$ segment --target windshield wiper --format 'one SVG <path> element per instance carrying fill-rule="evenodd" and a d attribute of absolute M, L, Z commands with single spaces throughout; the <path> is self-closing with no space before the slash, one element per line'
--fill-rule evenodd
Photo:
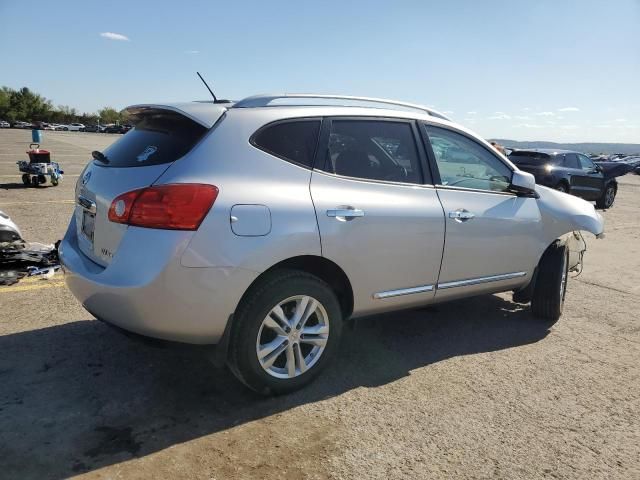
<path fill-rule="evenodd" d="M 93 151 L 92 153 L 92 157 L 96 160 L 106 164 L 110 163 L 109 162 L 108 158 L 101 152 L 99 151 Z"/>

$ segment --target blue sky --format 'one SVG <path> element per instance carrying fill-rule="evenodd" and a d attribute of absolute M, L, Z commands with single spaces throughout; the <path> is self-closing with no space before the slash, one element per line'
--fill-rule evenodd
<path fill-rule="evenodd" d="M 220 97 L 235 99 L 262 92 L 299 92 L 332 93 L 392 98 L 433 106 L 487 137 L 503 137 L 520 140 L 640 142 L 640 0 L 511 0 L 386 1 L 227 1 L 46 1 L 0 0 L 0 84 L 16 88 L 26 85 L 58 103 L 91 112 L 107 105 L 119 108 L 138 102 L 205 99 L 208 95 L 194 73 L 199 69 Z"/>

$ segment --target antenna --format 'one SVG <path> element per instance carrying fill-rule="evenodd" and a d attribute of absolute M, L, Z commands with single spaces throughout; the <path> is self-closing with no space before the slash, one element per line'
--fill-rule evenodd
<path fill-rule="evenodd" d="M 206 87 L 210 93 L 214 100 L 214 103 L 217 103 L 218 101 L 215 95 L 207 83 L 199 72 L 196 72 L 199 77 Z"/>

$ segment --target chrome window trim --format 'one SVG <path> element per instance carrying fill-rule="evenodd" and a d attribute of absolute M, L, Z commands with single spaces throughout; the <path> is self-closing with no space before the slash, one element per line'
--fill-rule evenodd
<path fill-rule="evenodd" d="M 508 190 L 504 191 L 478 189 L 465 187 L 444 185 L 440 184 L 436 184 L 435 186 L 437 189 L 448 190 L 471 192 L 479 193 L 492 194 L 507 196 L 517 197 L 517 194 L 513 192 Z"/>
<path fill-rule="evenodd" d="M 437 289 L 445 289 L 468 286 L 479 284 L 499 281 L 512 279 L 526 276 L 528 272 L 514 272 L 510 273 L 489 276 L 483 277 L 479 277 L 470 279 L 446 282 L 442 283 L 438 283 Z"/>
<path fill-rule="evenodd" d="M 373 299 L 381 299 L 412 294 L 423 293 L 430 292 L 434 290 L 434 285 L 423 285 L 425 286 L 420 286 L 408 288 L 386 291 L 380 292 L 373 294 Z"/>
<path fill-rule="evenodd" d="M 371 184 L 378 184 L 396 186 L 406 187 L 421 188 L 425 187 L 433 189 L 437 187 L 433 184 L 421 183 L 397 182 L 393 181 L 370 179 L 367 179 L 358 177 L 354 177 L 337 174 L 313 167 L 313 172 L 319 174 L 336 178 L 366 183 Z"/>

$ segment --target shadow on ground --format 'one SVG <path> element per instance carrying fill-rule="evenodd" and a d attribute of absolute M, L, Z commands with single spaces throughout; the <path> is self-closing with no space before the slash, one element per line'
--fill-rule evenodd
<path fill-rule="evenodd" d="M 42 184 L 35 187 L 31 185 L 26 185 L 23 183 L 17 183 L 0 183 L 0 189 L 4 190 L 33 189 L 37 190 L 38 189 L 44 189 L 54 187 L 53 185 L 47 184 Z"/>
<path fill-rule="evenodd" d="M 532 317 L 528 310 L 496 296 L 485 296 L 427 309 L 385 315 L 359 321 L 356 330 L 346 329 L 340 354 L 324 375 L 305 389 L 285 397 L 260 398 L 241 387 L 227 371 L 213 369 L 200 349 L 156 348 L 139 344 L 96 321 L 83 321 L 0 337 L 0 467 L 6 478 L 62 478 L 149 454 L 183 442 L 337 395 L 358 387 L 372 387 L 389 383 L 408 375 L 410 371 L 453 357 L 510 348 L 535 342 L 547 336 L 549 325 Z"/>
<path fill-rule="evenodd" d="M 34 188 L 29 185 L 28 186 L 21 182 L 22 183 L 0 183 L 0 189 L 7 190 L 23 189 L 32 188 Z"/>

